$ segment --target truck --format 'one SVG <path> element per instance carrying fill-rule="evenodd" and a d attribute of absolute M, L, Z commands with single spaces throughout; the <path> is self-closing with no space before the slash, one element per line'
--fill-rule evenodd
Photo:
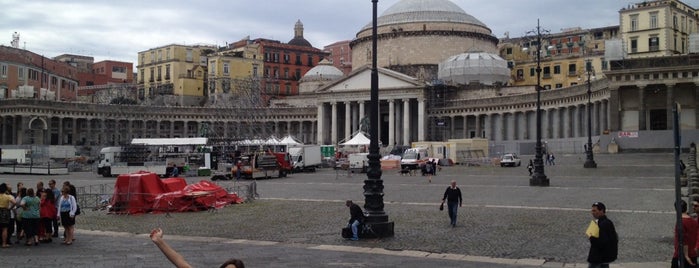
<path fill-rule="evenodd" d="M 294 172 L 308 171 L 313 172 L 322 165 L 321 146 L 317 145 L 303 145 L 296 147 L 290 147 L 288 150 L 292 160 L 293 168 Z"/>
<path fill-rule="evenodd" d="M 207 138 L 134 138 L 130 144 L 120 147 L 105 147 L 100 150 L 97 173 L 105 177 L 116 176 L 123 174 L 128 174 L 140 171 L 146 171 L 155 173 L 162 177 L 167 177 L 176 165 L 180 174 L 184 174 L 185 167 L 195 170 L 202 168 L 209 169 L 215 165 L 212 161 L 210 148 L 206 146 L 207 142 Z"/>
<path fill-rule="evenodd" d="M 2 162 L 6 163 L 21 164 L 28 164 L 31 158 L 32 152 L 30 149 L 1 149 L 1 158 Z"/>
<path fill-rule="evenodd" d="M 240 169 L 240 174 L 242 178 L 251 179 L 263 178 L 284 177 L 287 175 L 286 171 L 282 169 L 278 160 L 278 157 L 285 155 L 287 156 L 287 164 L 288 162 L 288 154 L 283 154 L 277 155 L 276 153 L 254 153 L 240 156 L 239 162 L 231 167 L 231 178 L 237 178 L 238 169 Z"/>
<path fill-rule="evenodd" d="M 349 169 L 350 172 L 355 173 L 364 173 L 367 171 L 368 165 L 368 153 L 353 153 L 348 155 Z"/>
<path fill-rule="evenodd" d="M 428 149 L 419 147 L 417 148 L 410 148 L 405 150 L 402 156 L 401 161 L 401 170 L 412 170 L 420 168 L 420 163 L 424 160 L 429 157 Z"/>
<path fill-rule="evenodd" d="M 146 171 L 155 173 L 162 177 L 166 177 L 167 175 L 168 165 L 166 161 L 162 162 L 158 161 L 150 162 L 145 161 L 141 162 L 131 161 L 122 161 L 129 158 L 123 147 L 105 147 L 100 150 L 100 154 L 97 166 L 97 173 L 105 177 L 117 176 L 121 174 L 128 174 L 140 171 Z"/>

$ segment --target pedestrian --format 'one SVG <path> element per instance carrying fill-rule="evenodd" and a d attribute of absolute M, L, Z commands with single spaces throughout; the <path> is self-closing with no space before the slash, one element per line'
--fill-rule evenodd
<path fill-rule="evenodd" d="M 24 227 L 26 246 L 30 246 L 32 245 L 38 246 L 39 242 L 39 236 L 40 210 L 40 199 L 35 196 L 34 188 L 28 188 L 26 192 L 28 194 L 21 199 L 20 205 L 23 209 L 22 215 L 22 219 Z"/>
<path fill-rule="evenodd" d="M 590 244 L 591 244 L 587 260 L 589 264 L 588 268 L 608 268 L 610 263 L 617 259 L 618 247 L 618 237 L 613 222 L 606 217 L 606 206 L 601 202 L 596 202 L 592 204 L 591 213 L 594 219 L 591 224 L 597 229 L 594 233 L 588 233 Z"/>
<path fill-rule="evenodd" d="M 550 165 L 555 165 L 555 157 L 553 153 L 549 153 L 549 159 Z"/>
<path fill-rule="evenodd" d="M 530 159 L 528 166 L 527 164 L 527 169 L 529 173 L 529 176 L 532 176 L 533 174 L 533 160 Z"/>
<path fill-rule="evenodd" d="M 437 168 L 438 163 L 436 159 L 432 159 L 431 163 L 432 167 L 432 175 L 436 176 Z"/>
<path fill-rule="evenodd" d="M 8 191 L 6 182 L 0 185 L 0 228 L 2 231 L 2 248 L 6 248 L 10 247 L 10 242 L 8 231 L 10 225 L 15 224 L 11 220 L 11 213 L 10 208 L 16 204 L 13 197 L 7 193 Z"/>
<path fill-rule="evenodd" d="M 351 240 L 356 241 L 359 239 L 358 234 L 358 226 L 364 222 L 364 214 L 362 210 L 358 205 L 353 203 L 351 199 L 346 201 L 346 205 L 350 210 L 350 216 L 351 216 L 348 223 L 348 227 L 350 227 L 352 231 L 352 236 Z"/>
<path fill-rule="evenodd" d="M 451 180 L 451 184 L 445 191 L 443 197 L 441 206 L 443 206 L 446 199 L 447 203 L 448 211 L 450 219 L 450 223 L 454 228 L 456 225 L 458 207 L 462 207 L 462 195 L 460 189 L 456 185 L 455 180 Z"/>
<path fill-rule="evenodd" d="M 55 196 L 54 204 L 56 205 L 56 209 L 60 208 L 59 207 L 59 200 L 61 195 L 61 191 L 56 186 L 56 182 L 54 179 L 50 179 L 48 184 L 49 186 L 49 190 L 52 191 L 54 198 Z M 59 229 L 58 220 L 55 216 L 52 221 L 53 233 L 52 237 L 57 238 L 59 233 Z"/>
<path fill-rule="evenodd" d="M 154 243 L 175 267 L 182 268 L 188 268 L 192 267 L 184 258 L 182 255 L 177 252 L 167 244 L 163 238 L 163 232 L 161 228 L 156 228 L 151 231 L 150 236 L 151 241 Z M 238 259 L 229 259 L 220 266 L 220 268 L 245 268 L 243 261 Z"/>
<path fill-rule="evenodd" d="M 59 209 L 57 213 L 57 216 L 64 228 L 64 238 L 63 245 L 72 245 L 74 234 L 75 216 L 77 212 L 77 202 L 74 196 L 70 194 L 71 190 L 70 186 L 64 185 L 61 191 L 61 197 L 59 200 Z"/>
<path fill-rule="evenodd" d="M 671 266 L 672 268 L 687 267 L 696 267 L 697 259 L 697 252 L 695 248 L 697 241 L 697 235 L 699 231 L 699 223 L 688 215 L 688 205 L 684 200 L 680 200 L 680 207 L 682 214 L 681 218 L 682 224 L 682 235 L 683 247 L 682 249 L 684 257 L 684 266 L 680 266 L 679 258 L 678 233 L 675 227 L 674 240 L 674 251 Z"/>

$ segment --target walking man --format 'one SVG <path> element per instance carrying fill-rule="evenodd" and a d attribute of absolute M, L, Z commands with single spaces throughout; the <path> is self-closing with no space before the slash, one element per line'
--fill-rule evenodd
<path fill-rule="evenodd" d="M 350 240 L 356 241 L 359 239 L 358 236 L 358 227 L 364 220 L 364 215 L 362 210 L 358 205 L 353 203 L 350 199 L 346 201 L 346 206 L 350 209 L 350 213 L 351 217 L 348 224 L 352 231 L 353 236 Z"/>
<path fill-rule="evenodd" d="M 608 268 L 610 263 L 617 259 L 618 247 L 618 237 L 613 222 L 606 217 L 606 206 L 600 202 L 596 202 L 592 204 L 591 213 L 594 218 L 598 228 L 598 231 L 593 234 L 589 234 L 590 248 L 587 260 L 589 264 L 588 268 Z"/>
<path fill-rule="evenodd" d="M 449 217 L 450 217 L 452 227 L 456 226 L 457 213 L 458 207 L 462 207 L 462 195 L 460 189 L 456 185 L 455 180 L 452 180 L 450 186 L 446 190 L 443 197 L 442 202 L 442 206 L 446 200 L 447 201 Z"/>

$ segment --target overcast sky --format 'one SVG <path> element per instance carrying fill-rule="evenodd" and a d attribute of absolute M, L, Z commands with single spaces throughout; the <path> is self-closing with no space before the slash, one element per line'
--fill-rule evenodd
<path fill-rule="evenodd" d="M 299 18 L 305 26 L 304 37 L 317 49 L 338 41 L 352 39 L 361 28 L 371 22 L 372 0 L 184 0 L 152 1 L 132 0 L 0 0 L 0 45 L 10 46 L 13 32 L 20 33 L 20 47 L 48 57 L 53 57 L 62 54 L 77 54 L 95 57 L 95 61 L 112 60 L 133 62 L 136 68 L 137 52 L 173 43 L 182 44 L 206 43 L 222 46 L 229 42 L 234 42 L 248 36 L 252 38 L 266 38 L 287 42 L 293 38 L 293 26 Z M 562 28 L 577 27 L 590 28 L 619 25 L 618 11 L 623 7 L 642 0 L 591 0 L 587 1 L 549 0 L 524 1 L 520 0 L 451 0 L 465 11 L 489 26 L 495 36 L 501 39 L 508 31 L 511 37 L 521 36 L 535 28 L 537 17 L 541 20 L 542 27 L 553 32 L 560 32 Z M 401 0 L 378 0 L 378 15 Z M 699 7 L 699 0 L 684 0 L 693 7 Z"/>

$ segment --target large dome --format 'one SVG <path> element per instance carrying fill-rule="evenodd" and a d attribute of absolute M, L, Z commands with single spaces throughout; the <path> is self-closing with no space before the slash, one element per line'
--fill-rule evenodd
<path fill-rule="evenodd" d="M 342 71 L 335 67 L 329 61 L 325 60 L 325 59 L 318 63 L 318 65 L 307 71 L 300 81 L 302 82 L 313 81 L 317 81 L 321 80 L 330 81 L 338 79 L 343 77 L 344 75 Z"/>
<path fill-rule="evenodd" d="M 377 18 L 377 27 L 395 24 L 421 22 L 438 22 L 461 23 L 471 24 L 486 27 L 486 25 L 474 17 L 468 14 L 457 5 L 448 0 L 402 0 L 389 8 Z M 371 28 L 371 22 L 364 27 L 360 31 Z"/>
<path fill-rule="evenodd" d="M 464 53 L 453 56 L 444 61 L 439 64 L 438 78 L 450 84 L 467 84 L 475 82 L 486 85 L 505 84 L 509 81 L 510 75 L 510 71 L 507 66 L 507 62 L 499 56 L 495 54 L 479 52 L 473 53 Z"/>

